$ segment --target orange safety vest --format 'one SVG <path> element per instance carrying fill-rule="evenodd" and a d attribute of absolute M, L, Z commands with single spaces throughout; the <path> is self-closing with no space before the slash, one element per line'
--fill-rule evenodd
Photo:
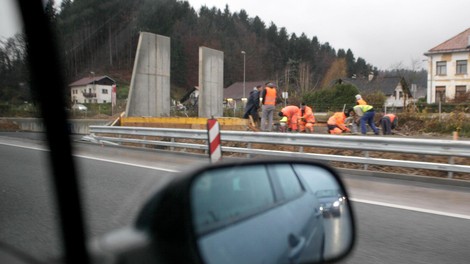
<path fill-rule="evenodd" d="M 313 112 L 312 108 L 305 106 L 303 113 L 303 121 L 309 123 L 315 123 L 316 121 Z"/>
<path fill-rule="evenodd" d="M 335 114 L 328 119 L 327 124 L 330 125 L 335 125 L 344 130 L 346 127 L 344 124 L 344 123 L 346 119 L 346 115 L 342 112 L 336 112 Z"/>
<path fill-rule="evenodd" d="M 367 105 L 367 102 L 363 99 L 359 99 L 358 101 L 357 99 L 357 104 L 360 105 Z"/>
<path fill-rule="evenodd" d="M 284 114 L 283 115 L 288 117 L 288 124 L 287 122 L 288 127 L 289 127 L 294 130 L 297 130 L 297 122 L 301 115 L 301 111 L 300 108 L 294 105 L 290 105 L 285 107 L 280 111 Z"/>
<path fill-rule="evenodd" d="M 275 88 L 267 87 L 265 87 L 265 91 L 266 91 L 264 100 L 264 104 L 267 105 L 275 105 L 276 101 L 277 92 Z"/>
<path fill-rule="evenodd" d="M 394 119 L 395 121 L 396 115 L 394 114 L 387 114 L 383 116 L 386 117 L 386 116 L 389 117 L 391 122 L 393 123 Z"/>

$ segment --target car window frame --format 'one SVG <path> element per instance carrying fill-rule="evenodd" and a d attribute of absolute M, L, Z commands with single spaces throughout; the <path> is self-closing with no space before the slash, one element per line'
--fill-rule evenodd
<path fill-rule="evenodd" d="M 298 195 L 288 198 L 286 198 L 283 190 L 281 185 L 279 181 L 279 177 L 283 177 L 281 175 L 277 175 L 274 173 L 269 173 L 272 179 L 275 191 L 276 191 L 276 196 L 279 199 L 275 202 L 280 206 L 300 198 L 305 195 L 306 195 L 307 190 L 294 169 L 294 167 L 290 164 L 288 165 L 292 171 L 292 173 L 297 180 L 300 186 L 301 190 L 301 191 Z M 287 166 L 287 163 L 282 165 Z"/>
<path fill-rule="evenodd" d="M 264 166 L 269 184 L 273 197 L 273 202 L 266 206 L 264 206 L 252 211 L 243 213 L 236 217 L 230 218 L 214 223 L 208 225 L 201 230 L 196 230 L 196 236 L 201 237 L 217 231 L 231 225 L 235 225 L 244 221 L 246 221 L 252 218 L 267 212 L 272 209 L 278 206 L 277 199 L 276 201 L 276 196 L 271 177 L 267 168 Z M 192 196 L 192 194 L 189 195 Z"/>
<path fill-rule="evenodd" d="M 63 249 L 63 259 L 65 263 L 90 263 L 90 255 L 87 248 L 87 242 L 82 205 L 83 200 L 80 193 L 76 168 L 72 155 L 72 148 L 68 126 L 68 117 L 66 111 L 66 101 L 65 92 L 66 84 L 61 66 L 61 62 L 57 47 L 59 44 L 53 32 L 51 23 L 45 13 L 42 0 L 16 0 L 15 3 L 19 10 L 20 18 L 23 23 L 23 30 L 27 40 L 26 48 L 28 56 L 28 65 L 30 70 L 31 86 L 33 96 L 39 104 L 39 108 L 44 126 L 49 152 L 49 165 L 51 169 L 51 176 L 59 219 Z M 55 78 L 50 78 L 52 73 Z"/>

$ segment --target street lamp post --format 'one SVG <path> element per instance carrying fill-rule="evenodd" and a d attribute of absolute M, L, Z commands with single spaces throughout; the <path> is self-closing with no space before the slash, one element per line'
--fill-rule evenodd
<path fill-rule="evenodd" d="M 246 53 L 245 51 L 241 51 L 241 54 L 243 54 L 243 98 L 246 98 L 245 89 L 246 91 L 245 86 L 245 57 Z"/>

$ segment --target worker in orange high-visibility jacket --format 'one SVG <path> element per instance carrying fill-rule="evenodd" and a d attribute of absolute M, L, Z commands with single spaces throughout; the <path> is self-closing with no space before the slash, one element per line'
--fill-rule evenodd
<path fill-rule="evenodd" d="M 327 120 L 328 133 L 333 134 L 340 134 L 346 132 L 350 132 L 350 129 L 345 125 L 345 121 L 348 116 L 349 118 L 349 111 L 345 112 L 336 112 Z"/>
<path fill-rule="evenodd" d="M 263 131 L 272 131 L 273 123 L 273 119 L 275 108 L 276 103 L 278 95 L 277 94 L 277 85 L 270 82 L 265 84 L 265 88 L 262 91 L 260 96 L 261 100 L 261 110 L 262 112 L 260 128 Z"/>
<path fill-rule="evenodd" d="M 298 120 L 300 119 L 301 115 L 301 111 L 299 107 L 294 105 L 289 105 L 285 107 L 279 112 L 279 117 L 287 117 L 287 126 L 290 131 L 298 131 Z"/>
<path fill-rule="evenodd" d="M 312 108 L 308 106 L 304 103 L 302 103 L 300 107 L 301 112 L 301 116 L 299 122 L 299 132 L 302 132 L 313 133 L 314 129 L 314 125 L 316 121 L 313 112 Z"/>
<path fill-rule="evenodd" d="M 382 117 L 380 123 L 381 123 L 382 131 L 383 135 L 391 135 L 392 133 L 392 129 L 394 129 L 396 128 L 398 123 L 398 119 L 396 115 L 391 113 L 389 114 L 387 114 Z"/>

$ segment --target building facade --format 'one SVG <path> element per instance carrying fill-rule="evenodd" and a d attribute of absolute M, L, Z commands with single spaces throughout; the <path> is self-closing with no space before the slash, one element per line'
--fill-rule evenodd
<path fill-rule="evenodd" d="M 114 80 L 107 76 L 99 76 L 95 77 L 86 77 L 72 83 L 68 86 L 71 88 L 71 98 L 72 104 L 93 103 L 112 103 L 113 97 L 113 88 L 116 84 Z"/>
<path fill-rule="evenodd" d="M 451 101 L 466 93 L 470 90 L 470 78 L 468 65 L 470 60 L 470 27 L 468 29 L 446 41 L 431 49 L 423 55 L 428 56 L 428 74 L 427 97 L 427 103 L 435 103 Z"/>

